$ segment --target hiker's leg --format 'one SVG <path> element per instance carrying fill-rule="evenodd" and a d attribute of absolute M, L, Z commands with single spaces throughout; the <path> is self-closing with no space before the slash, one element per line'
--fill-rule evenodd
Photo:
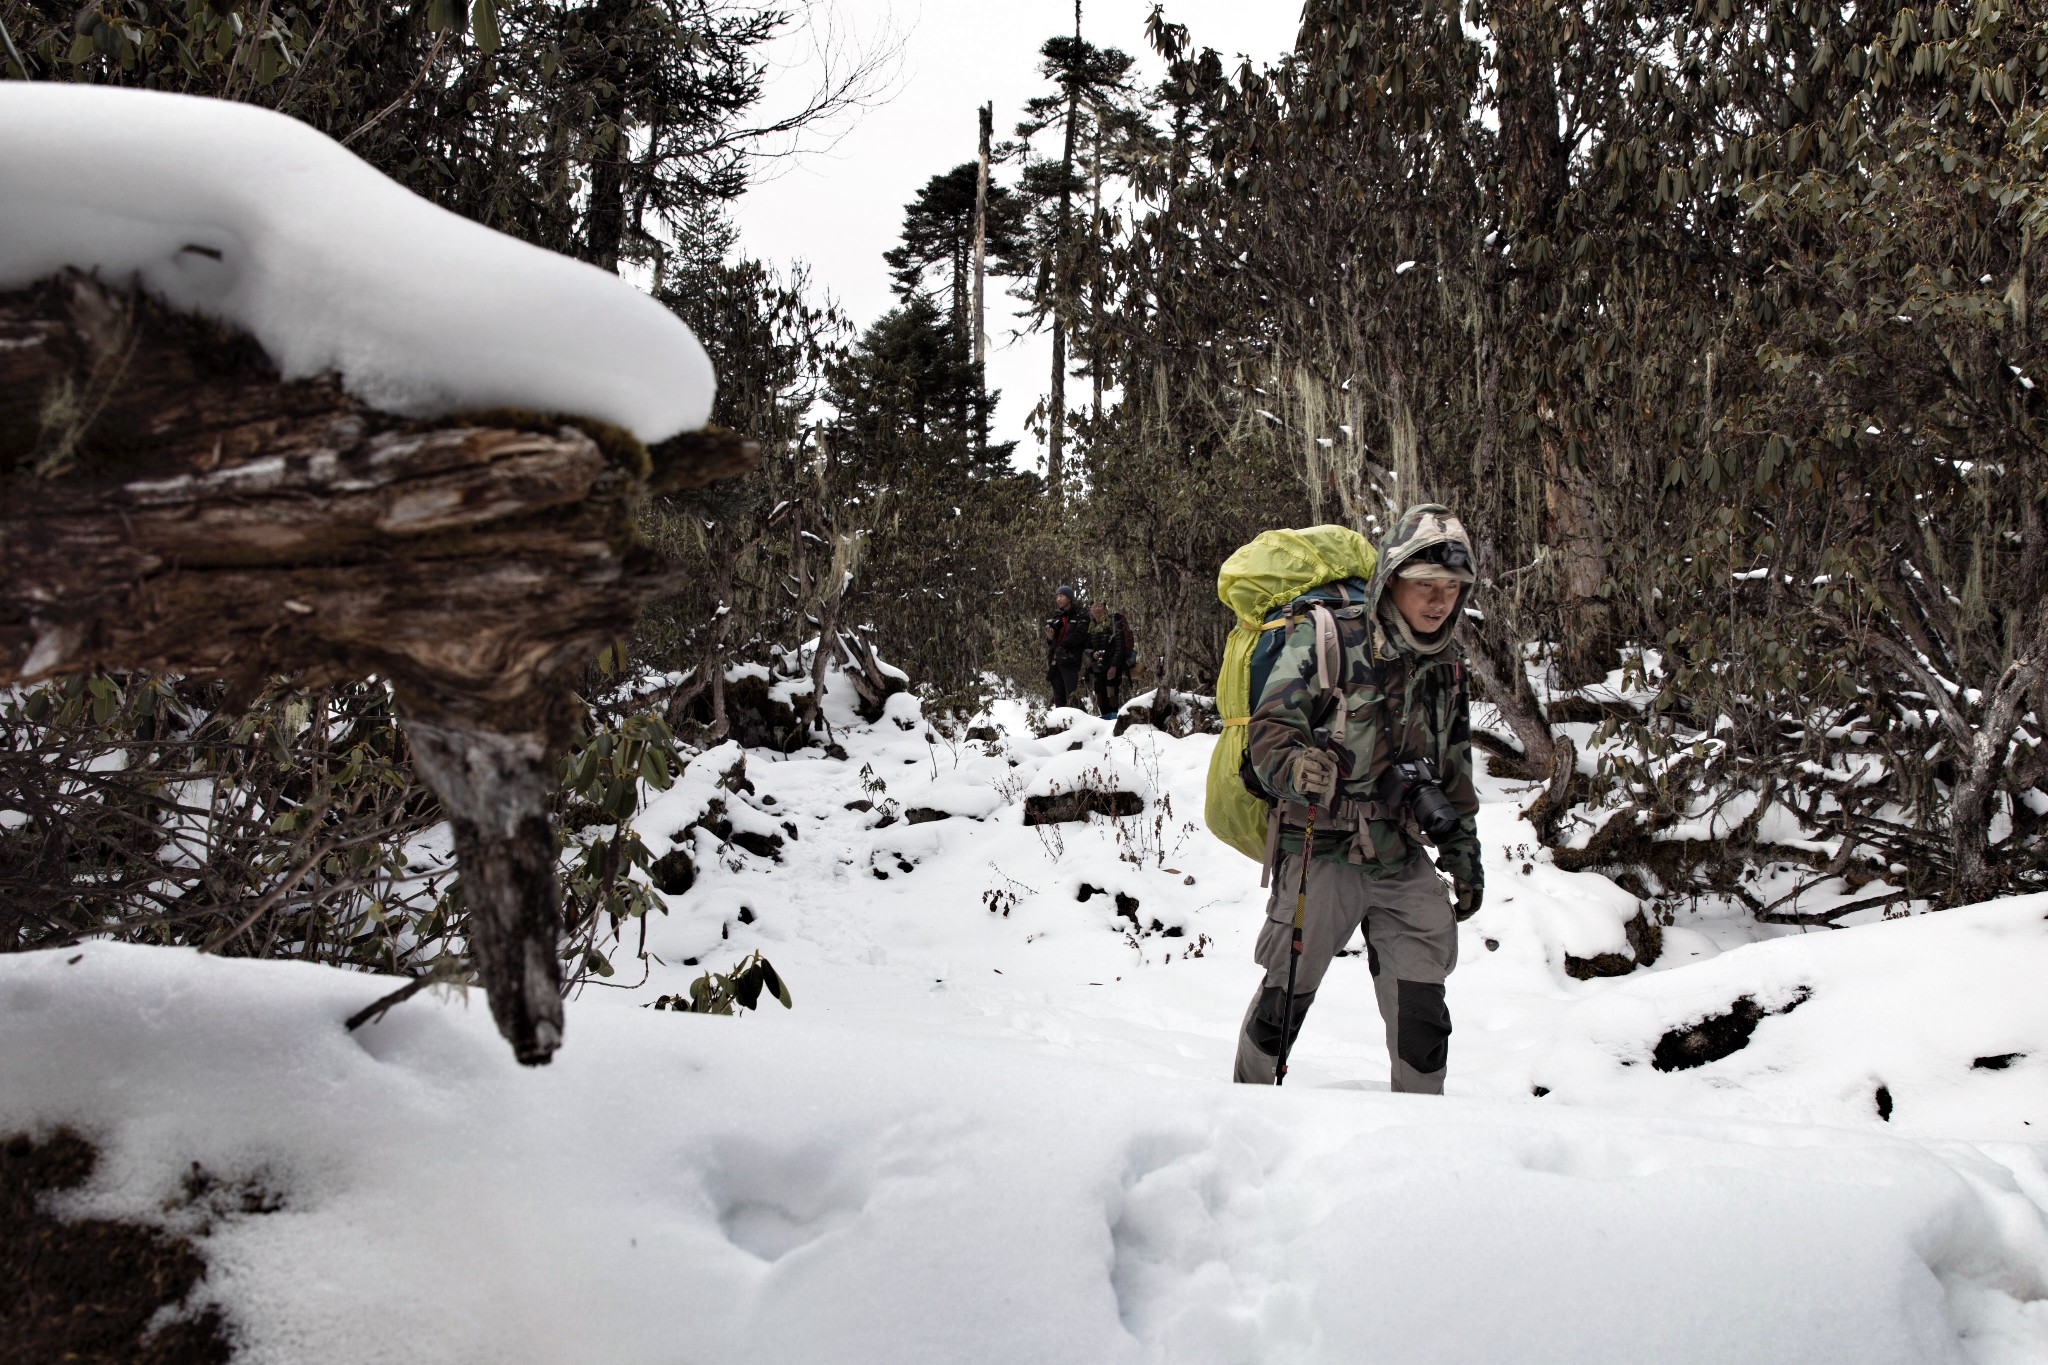
<path fill-rule="evenodd" d="M 1451 1026 L 1444 985 L 1457 960 L 1456 922 L 1448 891 L 1425 855 L 1419 853 L 1402 873 L 1372 882 L 1365 922 L 1369 961 L 1388 1046 L 1391 1086 L 1396 1092 L 1442 1094 Z"/>
<path fill-rule="evenodd" d="M 1266 915 L 1257 938 L 1254 957 L 1266 972 L 1248 1007 L 1239 1034 L 1233 1077 L 1238 1082 L 1270 1085 L 1274 1083 L 1286 1004 L 1293 917 L 1301 873 L 1301 854 L 1289 854 L 1278 860 Z M 1311 864 L 1304 910 L 1303 950 L 1296 968 L 1290 1035 L 1296 1037 L 1332 958 L 1357 929 L 1365 902 L 1362 872 L 1348 864 L 1319 859 Z"/>

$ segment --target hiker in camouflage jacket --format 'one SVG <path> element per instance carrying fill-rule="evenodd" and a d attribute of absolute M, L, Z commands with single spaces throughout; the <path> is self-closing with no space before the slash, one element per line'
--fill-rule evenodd
<path fill-rule="evenodd" d="M 1393 1090 L 1441 1094 L 1451 1028 L 1443 986 L 1457 959 L 1456 923 L 1478 910 L 1483 892 L 1463 652 L 1453 636 L 1475 583 L 1470 543 L 1460 522 L 1441 505 L 1408 508 L 1381 547 L 1375 573 L 1362 595 L 1323 614 L 1306 611 L 1294 619 L 1249 721 L 1247 762 L 1251 776 L 1277 803 L 1268 861 L 1274 888 L 1255 954 L 1267 973 L 1245 1016 L 1234 1071 L 1238 1081 L 1272 1084 L 1283 1025 L 1292 1043 L 1331 959 L 1361 925 L 1389 1048 Z M 1427 757 L 1456 822 L 1432 840 L 1418 821 L 1416 800 L 1389 771 L 1395 763 Z M 1285 999 L 1294 911 L 1311 813 L 1314 826 L 1291 1021 Z M 1438 872 L 1453 879 L 1454 902 Z"/>

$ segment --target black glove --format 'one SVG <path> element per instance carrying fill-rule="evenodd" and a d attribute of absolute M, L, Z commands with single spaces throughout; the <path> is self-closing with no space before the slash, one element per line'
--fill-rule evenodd
<path fill-rule="evenodd" d="M 1483 885 L 1471 884 L 1459 881 L 1454 883 L 1455 907 L 1455 919 L 1459 922 L 1463 922 L 1479 911 L 1483 902 Z"/>

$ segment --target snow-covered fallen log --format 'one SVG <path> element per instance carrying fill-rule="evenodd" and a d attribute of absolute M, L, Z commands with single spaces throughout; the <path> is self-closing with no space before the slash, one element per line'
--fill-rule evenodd
<path fill-rule="evenodd" d="M 375 675 L 394 687 L 422 775 L 449 808 L 471 916 L 470 948 L 501 1029 L 523 1062 L 545 1062 L 560 1042 L 559 909 L 544 802 L 574 717 L 570 680 L 596 652 L 629 630 L 642 603 L 673 586 L 672 570 L 638 540 L 635 512 L 651 490 L 696 486 L 746 468 L 750 443 L 703 429 L 714 381 L 703 352 L 681 321 L 613 275 L 521 244 L 420 201 L 311 129 L 258 109 L 144 92 L 0 85 L 0 520 L 0 685 L 90 669 L 145 669 L 227 680 L 248 691 L 281 674 L 309 684 Z"/>

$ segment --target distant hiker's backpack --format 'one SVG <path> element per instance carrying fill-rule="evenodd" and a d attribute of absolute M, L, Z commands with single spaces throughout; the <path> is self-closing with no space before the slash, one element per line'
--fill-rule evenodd
<path fill-rule="evenodd" d="M 1376 564 L 1377 553 L 1364 537 L 1346 527 L 1325 525 L 1299 530 L 1269 530 L 1231 555 L 1219 570 L 1218 597 L 1235 613 L 1238 623 L 1228 638 L 1215 694 L 1224 730 L 1213 751 L 1207 779 L 1205 819 L 1212 834 L 1258 862 L 1265 858 L 1269 798 L 1248 788 L 1240 773 L 1245 755 L 1249 715 L 1285 642 L 1289 606 L 1305 598 L 1312 604 L 1327 585 L 1330 602 L 1359 600 Z"/>

